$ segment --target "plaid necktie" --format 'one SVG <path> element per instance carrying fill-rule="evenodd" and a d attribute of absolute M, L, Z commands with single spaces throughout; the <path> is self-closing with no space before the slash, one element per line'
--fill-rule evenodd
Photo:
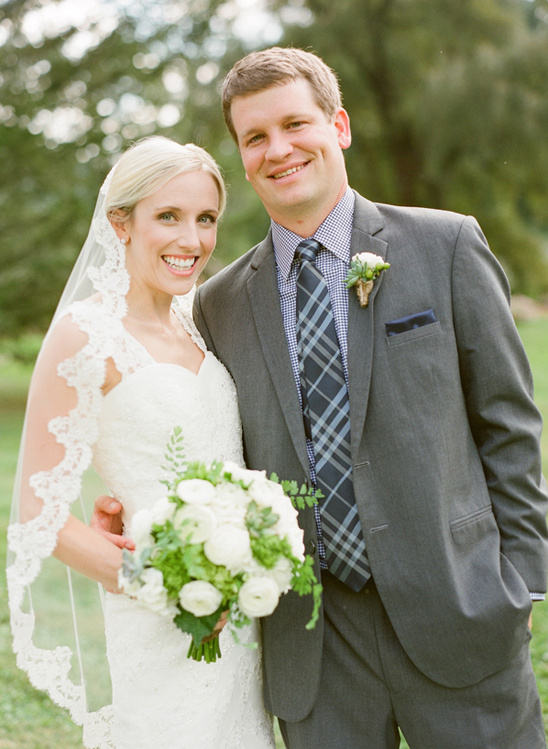
<path fill-rule="evenodd" d="M 371 574 L 354 496 L 350 447 L 350 419 L 348 395 L 334 323 L 329 293 L 325 279 L 316 266 L 316 254 L 322 246 L 316 240 L 308 239 L 299 244 L 296 255 L 300 262 L 297 278 L 297 309 L 296 324 L 305 429 L 314 446 L 316 477 L 316 484 L 324 495 L 320 508 L 321 525 L 327 565 L 331 573 L 355 591 L 362 589 Z"/>

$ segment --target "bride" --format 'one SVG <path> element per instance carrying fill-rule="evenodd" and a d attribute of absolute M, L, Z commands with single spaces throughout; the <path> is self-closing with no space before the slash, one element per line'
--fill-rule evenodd
<path fill-rule="evenodd" d="M 34 686 L 47 692 L 83 729 L 83 746 L 104 749 L 273 749 L 272 722 L 262 706 L 259 652 L 234 643 L 229 632 L 221 632 L 222 658 L 212 665 L 186 659 L 189 638 L 164 619 L 116 591 L 123 552 L 75 515 L 85 470 L 92 464 L 111 494 L 122 503 L 125 525 L 136 511 L 162 497 L 161 464 L 172 427 L 181 425 L 188 460 L 232 460 L 243 464 L 241 432 L 234 385 L 225 369 L 206 348 L 191 319 L 188 297 L 215 247 L 217 223 L 225 204 L 224 184 L 216 162 L 202 149 L 155 136 L 138 142 L 121 157 L 101 188 L 90 232 L 62 297 L 39 356 L 30 389 L 9 538 L 8 585 L 13 636 L 18 665 L 25 670 Z M 87 648 L 93 629 L 86 578 L 97 581 L 103 609 L 112 700 L 95 707 L 101 655 Z M 67 611 L 61 609 L 64 599 L 49 567 L 56 559 L 66 565 Z M 63 632 L 66 620 L 75 623 L 70 637 Z M 242 639 L 255 640 L 258 636 L 250 627 Z M 50 619 L 42 619 L 41 609 L 50 607 Z"/>

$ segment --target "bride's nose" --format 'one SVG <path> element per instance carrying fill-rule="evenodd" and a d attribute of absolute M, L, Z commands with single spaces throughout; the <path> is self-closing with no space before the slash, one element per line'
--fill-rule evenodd
<path fill-rule="evenodd" d="M 177 239 L 177 244 L 179 248 L 194 251 L 200 247 L 198 228 L 194 222 L 187 222 L 189 223 L 182 224 Z"/>

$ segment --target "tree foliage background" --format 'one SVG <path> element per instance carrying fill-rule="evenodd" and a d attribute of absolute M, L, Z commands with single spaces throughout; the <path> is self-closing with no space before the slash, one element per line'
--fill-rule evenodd
<path fill-rule="evenodd" d="M 230 187 L 229 208 L 219 233 L 218 248 L 208 270 L 214 272 L 263 237 L 269 220 L 245 179 L 237 151 L 222 122 L 217 88 L 233 62 L 249 50 L 276 43 L 313 49 L 338 72 L 353 131 L 353 146 L 346 152 L 351 185 L 372 200 L 443 208 L 476 215 L 508 274 L 514 291 L 540 296 L 548 292 L 548 0 L 257 0 L 44 0 L 0 0 L 0 339 L 46 327 L 88 227 L 100 182 L 121 151 L 139 137 L 156 133 L 205 146 L 220 161 Z"/>

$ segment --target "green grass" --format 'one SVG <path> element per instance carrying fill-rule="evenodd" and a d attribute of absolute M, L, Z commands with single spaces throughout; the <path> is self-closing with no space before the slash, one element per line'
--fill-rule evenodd
<path fill-rule="evenodd" d="M 11 493 L 26 393 L 30 376 L 30 368 L 1 361 L 0 366 L 0 685 L 0 749 L 81 749 L 81 732 L 70 720 L 65 712 L 55 707 L 46 696 L 31 687 L 24 673 L 17 669 L 11 647 L 4 579 L 6 548 L 5 530 L 8 524 Z M 520 324 L 519 329 L 530 359 L 535 381 L 535 400 L 548 423 L 548 318 Z M 533 640 L 531 646 L 532 657 L 542 702 L 545 724 L 548 728 L 548 604 L 536 604 L 534 612 Z M 542 439 L 543 465 L 548 467 L 548 427 Z M 282 749 L 283 745 L 278 733 L 276 746 Z M 406 749 L 407 745 L 403 740 L 401 749 Z"/>

